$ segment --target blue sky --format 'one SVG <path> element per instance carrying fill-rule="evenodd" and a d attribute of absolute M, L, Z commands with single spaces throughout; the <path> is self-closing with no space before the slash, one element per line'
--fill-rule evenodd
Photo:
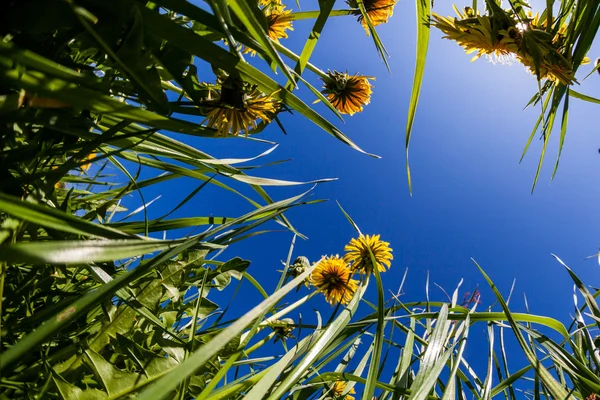
<path fill-rule="evenodd" d="M 379 160 L 362 155 L 332 138 L 299 115 L 281 115 L 287 136 L 273 124 L 260 137 L 281 144 L 270 157 L 249 164 L 285 159 L 291 162 L 252 171 L 253 175 L 292 180 L 338 177 L 337 181 L 317 186 L 314 197 L 332 200 L 326 203 L 292 210 L 287 216 L 310 240 L 297 242 L 295 255 L 306 255 L 312 262 L 327 254 L 338 254 L 355 233 L 333 201 L 337 199 L 365 233 L 379 233 L 394 248 L 394 263 L 384 279 L 386 289 L 395 292 L 407 267 L 409 272 L 402 299 L 406 301 L 424 300 L 427 273 L 430 278 L 432 299 L 446 299 L 434 282 L 451 292 L 462 278 L 464 292 L 479 285 L 482 295 L 482 309 L 495 301 L 492 294 L 470 258 L 476 259 L 506 296 L 513 281 L 517 280 L 512 305 L 516 311 L 525 311 L 523 294 L 527 295 L 530 311 L 569 322 L 572 309 L 572 283 L 564 270 L 549 254 L 556 253 L 589 285 L 597 285 L 598 262 L 582 259 L 598 251 L 600 144 L 595 125 L 597 107 L 574 99 L 570 103 L 569 127 L 560 166 L 554 182 L 549 183 L 556 154 L 559 130 L 554 130 L 542 173 L 534 194 L 529 193 L 542 144 L 537 135 L 523 163 L 518 162 L 540 108 L 521 111 L 538 88 L 535 79 L 519 64 L 497 66 L 484 59 L 473 62 L 456 43 L 441 39 L 441 33 L 433 29 L 427 65 L 410 153 L 414 193 L 409 195 L 404 163 L 405 125 L 414 67 L 414 3 L 400 0 L 390 23 L 377 29 L 389 52 L 392 74 L 388 73 L 361 26 L 351 17 L 329 19 L 311 62 L 322 68 L 376 76 L 371 104 L 360 114 L 345 118 L 346 123 L 337 125 L 360 146 L 383 157 Z M 285 260 L 292 235 L 288 232 L 267 234 L 240 243 L 226 252 L 229 257 L 238 255 L 253 261 L 249 272 L 271 291 L 277 283 L 281 260 Z M 173 216 L 214 215 L 236 216 L 250 210 L 250 206 L 229 193 L 209 188 Z M 267 145 L 239 139 L 203 140 L 182 138 L 216 157 L 250 156 L 265 151 Z M 161 188 L 163 197 L 156 205 L 156 216 L 177 204 L 197 183 L 182 179 Z M 297 21 L 284 45 L 299 53 L 314 21 Z M 251 285 L 244 285 L 238 295 L 245 302 L 231 314 L 243 313 L 261 300 Z M 477 341 L 467 347 L 466 357 L 478 367 L 485 368 L 485 343 Z M 592 96 L 600 94 L 600 78 L 595 74 L 576 89 Z M 314 308 L 326 315 L 333 309 L 320 297 L 302 312 L 310 319 Z M 276 200 L 301 192 L 302 187 L 268 189 Z M 450 3 L 436 2 L 434 11 L 444 15 L 453 15 Z M 314 98 L 305 86 L 297 93 L 310 104 Z M 317 9 L 316 1 L 301 1 L 303 11 Z M 322 105 L 314 106 L 330 119 L 336 118 Z M 315 86 L 321 83 L 308 72 L 307 77 Z M 368 299 L 375 299 L 375 287 L 370 287 Z M 584 66 L 577 77 L 583 77 L 590 69 Z M 482 333 L 487 329 L 483 324 L 474 328 Z M 232 293 L 228 292 L 219 297 L 226 301 Z"/>

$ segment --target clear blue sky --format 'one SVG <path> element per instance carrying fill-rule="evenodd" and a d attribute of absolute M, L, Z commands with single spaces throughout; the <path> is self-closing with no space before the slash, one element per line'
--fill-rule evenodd
<path fill-rule="evenodd" d="M 326 254 L 343 253 L 343 247 L 355 234 L 333 200 L 340 201 L 365 233 L 379 233 L 394 248 L 394 263 L 385 276 L 386 289 L 396 291 L 406 267 L 409 271 L 403 301 L 424 300 L 426 275 L 430 275 L 432 299 L 443 300 L 445 295 L 432 284 L 437 283 L 451 293 L 462 277 L 464 292 L 478 285 L 482 292 L 482 309 L 496 300 L 469 258 L 476 258 L 506 296 L 514 279 L 516 286 L 512 305 L 516 311 L 524 311 L 523 293 L 527 295 L 531 312 L 550 316 L 568 323 L 572 309 L 572 283 L 564 270 L 549 254 L 556 253 L 589 285 L 598 285 L 598 262 L 582 258 L 597 252 L 599 243 L 600 163 L 600 140 L 596 126 L 598 107 L 571 99 L 569 128 L 559 170 L 553 183 L 549 183 L 556 154 L 559 131 L 554 130 L 546 160 L 536 191 L 529 194 L 542 144 L 537 134 L 523 163 L 518 162 L 540 108 L 521 111 L 538 88 L 535 79 L 519 64 L 496 66 L 484 59 L 473 62 L 456 43 L 441 39 L 441 32 L 432 30 L 427 66 L 410 152 L 414 189 L 413 197 L 409 195 L 404 164 L 405 125 L 414 67 L 414 2 L 399 1 L 390 23 L 377 29 L 390 54 L 391 76 L 386 70 L 360 24 L 350 17 L 330 18 L 311 61 L 319 67 L 376 76 L 371 104 L 360 114 L 345 118 L 346 123 L 337 125 L 360 146 L 383 157 L 379 161 L 360 154 L 332 138 L 299 115 L 281 115 L 288 133 L 287 137 L 273 124 L 261 137 L 281 144 L 274 154 L 253 164 L 292 158 L 291 162 L 252 171 L 250 174 L 297 181 L 336 176 L 340 180 L 317 186 L 314 197 L 332 200 L 327 203 L 292 210 L 287 216 L 310 240 L 297 242 L 295 255 L 306 255 L 312 262 Z M 258 236 L 233 247 L 225 254 L 231 257 L 238 255 L 253 261 L 250 271 L 268 289 L 273 290 L 292 235 L 287 232 Z M 230 193 L 209 188 L 174 216 L 213 215 L 237 216 L 251 208 Z M 182 138 L 217 157 L 250 156 L 265 151 L 267 145 L 239 139 L 201 140 Z M 162 187 L 163 198 L 150 208 L 156 216 L 178 203 L 197 183 L 183 179 Z M 284 44 L 299 53 L 314 21 L 298 21 Z M 466 357 L 479 367 L 478 373 L 485 376 L 485 344 L 477 341 L 467 347 Z M 244 285 L 238 296 L 245 299 L 231 315 L 247 311 L 261 299 L 250 285 Z M 326 319 L 332 308 L 319 297 L 303 310 L 304 318 L 312 319 L 316 307 Z M 593 75 L 577 89 L 584 93 L 600 97 L 600 77 Z M 303 187 L 269 189 L 277 200 L 300 192 Z M 436 2 L 435 12 L 452 16 L 451 3 Z M 314 98 L 304 86 L 298 94 L 310 104 Z M 317 9 L 316 1 L 301 1 L 303 10 Z M 315 107 L 329 118 L 335 118 L 323 105 Z M 583 78 L 590 68 L 584 66 L 577 77 Z M 367 298 L 375 299 L 375 287 L 371 287 Z M 320 85 L 318 80 L 308 72 L 311 83 Z M 474 328 L 484 333 L 485 324 Z"/>

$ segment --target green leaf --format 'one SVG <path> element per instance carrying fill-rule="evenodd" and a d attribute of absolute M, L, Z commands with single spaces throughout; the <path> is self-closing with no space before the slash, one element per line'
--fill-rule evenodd
<path fill-rule="evenodd" d="M 411 394 L 408 400 L 424 400 L 432 389 L 441 371 L 451 353 L 451 349 L 445 350 L 449 337 L 449 333 L 450 324 L 448 320 L 448 306 L 444 303 L 436 319 L 436 324 L 434 328 L 421 361 L 419 370 L 411 386 Z"/>
<path fill-rule="evenodd" d="M 554 179 L 558 168 L 561 155 L 564 144 L 566 133 L 568 119 L 569 107 L 569 90 L 567 87 L 566 92 L 566 96 L 564 101 L 560 136 L 558 153 L 551 180 Z"/>
<path fill-rule="evenodd" d="M 89 365 L 95 374 L 102 382 L 108 393 L 112 397 L 116 397 L 119 393 L 123 392 L 139 383 L 144 381 L 147 378 L 131 372 L 121 370 L 117 368 L 112 364 L 104 359 L 101 355 L 87 348 L 84 352 Z"/>
<path fill-rule="evenodd" d="M 248 30 L 252 36 L 260 45 L 262 49 L 276 65 L 280 68 L 284 75 L 288 78 L 289 82 L 295 82 L 287 67 L 273 46 L 265 28 L 258 18 L 263 18 L 262 11 L 258 8 L 257 3 L 246 0 L 228 0 L 227 3 L 232 10 Z"/>
<path fill-rule="evenodd" d="M 83 400 L 103 400 L 108 397 L 106 393 L 94 388 L 88 388 L 84 390 L 78 387 L 71 384 L 55 373 L 52 377 L 53 381 L 57 388 L 62 398 L 66 399 Z"/>
<path fill-rule="evenodd" d="M 275 386 L 277 379 L 292 362 L 296 358 L 300 357 L 306 353 L 319 335 L 319 332 L 315 331 L 310 335 L 304 338 L 285 354 L 279 361 L 268 368 L 265 374 L 249 392 L 245 394 L 245 399 L 252 400 L 261 400 L 267 397 L 268 392 Z"/>
<path fill-rule="evenodd" d="M 185 242 L 185 239 L 175 240 L 131 240 L 94 240 L 50 241 L 22 242 L 9 245 L 0 248 L 0 260 L 16 263 L 47 264 L 80 264 L 90 262 L 108 262 L 160 251 L 169 250 L 178 246 Z M 215 250 L 224 248 L 223 246 L 215 245 L 208 243 L 201 244 L 197 247 Z"/>
<path fill-rule="evenodd" d="M 318 358 L 326 349 L 331 342 L 336 339 L 342 330 L 347 326 L 355 312 L 368 286 L 368 278 L 367 281 L 359 285 L 352 299 L 343 309 L 333 322 L 327 326 L 327 327 L 313 344 L 304 358 L 287 374 L 285 378 L 273 391 L 268 398 L 268 400 L 280 399 L 297 381 L 302 376 L 306 373 Z"/>
<path fill-rule="evenodd" d="M 381 354 L 383 346 L 385 322 L 384 324 L 385 308 L 384 290 L 377 260 L 371 248 L 368 247 L 371 263 L 376 280 L 377 288 L 377 297 L 378 301 L 377 306 L 377 322 L 372 355 L 368 372 L 365 388 L 363 394 L 363 400 L 368 400 L 372 399 L 375 389 L 376 382 L 378 381 Z"/>
<path fill-rule="evenodd" d="M 9 214 L 19 219 L 47 228 L 59 231 L 80 235 L 102 237 L 112 239 L 132 239 L 137 237 L 130 234 L 124 233 L 118 230 L 89 222 L 60 210 L 27 201 L 23 201 L 16 197 L 0 193 L 0 209 Z"/>
<path fill-rule="evenodd" d="M 102 286 L 78 299 L 48 320 L 37 329 L 26 336 L 15 345 L 1 354 L 3 362 L 0 365 L 0 372 L 12 366 L 38 346 L 43 343 L 64 327 L 78 317 L 92 308 L 109 299 L 113 296 L 115 292 L 128 284 L 150 272 L 160 265 L 198 242 L 197 238 L 192 238 L 177 247 L 162 253 L 151 260 L 118 277 L 112 281 Z"/>
<path fill-rule="evenodd" d="M 409 191 L 412 195 L 412 182 L 408 158 L 409 146 L 421 88 L 424 74 L 430 31 L 430 25 L 429 27 L 431 12 L 429 0 L 416 0 L 417 17 L 416 22 L 417 27 L 416 60 L 415 71 L 411 96 L 409 106 L 407 123 L 406 128 L 406 165 L 408 180 Z"/>

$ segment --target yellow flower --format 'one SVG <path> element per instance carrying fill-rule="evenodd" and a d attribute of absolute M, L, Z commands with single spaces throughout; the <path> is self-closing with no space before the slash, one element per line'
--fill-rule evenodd
<path fill-rule="evenodd" d="M 574 73 L 569 64 L 562 62 L 553 62 L 555 63 L 548 62 L 545 58 L 540 62 L 539 69 L 539 80 L 547 79 L 553 82 L 567 85 L 572 84 L 575 80 Z M 536 75 L 535 63 L 533 58 L 529 54 L 519 55 L 519 60 L 532 75 Z"/>
<path fill-rule="evenodd" d="M 280 38 L 288 38 L 287 30 L 293 30 L 292 21 L 291 10 L 286 10 L 284 5 L 277 6 L 276 4 L 270 3 L 271 4 L 263 9 L 267 22 L 267 34 L 270 39 L 278 43 Z M 249 53 L 253 56 L 256 55 L 256 51 L 250 48 L 245 48 L 243 52 L 245 54 Z"/>
<path fill-rule="evenodd" d="M 284 341 L 288 338 L 294 338 L 292 333 L 295 329 L 293 320 L 289 318 L 285 318 L 282 320 L 278 320 L 271 322 L 270 326 L 275 333 L 275 343 L 279 340 Z"/>
<path fill-rule="evenodd" d="M 363 4 L 373 26 L 377 26 L 384 23 L 387 23 L 389 19 L 393 14 L 393 10 L 396 4 L 397 0 L 363 0 Z M 360 10 L 356 10 L 352 13 L 358 16 L 358 20 L 369 35 L 369 30 L 367 22 L 364 18 Z M 359 8 L 358 4 L 356 0 L 350 0 L 346 3 L 351 7 L 355 9 Z"/>
<path fill-rule="evenodd" d="M 259 119 L 267 123 L 271 121 L 281 106 L 281 103 L 271 95 L 265 95 L 256 89 L 248 93 L 239 88 L 229 88 L 223 87 L 221 91 L 220 98 L 214 107 L 210 107 L 205 119 L 202 123 L 206 122 L 207 127 L 216 129 L 220 135 L 226 136 L 230 134 L 237 135 L 243 131 L 247 136 L 251 129 L 256 129 L 257 123 Z"/>
<path fill-rule="evenodd" d="M 278 42 L 278 39 L 283 38 L 288 38 L 287 30 L 293 30 L 292 21 L 291 10 L 285 10 L 283 5 L 281 9 L 274 9 L 266 16 L 267 20 L 268 30 L 268 36 L 274 41 Z"/>
<path fill-rule="evenodd" d="M 82 161 L 90 161 L 89 163 L 82 165 L 81 164 L 81 169 L 84 171 L 90 170 L 89 169 L 91 165 L 91 161 L 96 157 L 96 153 L 91 153 Z"/>
<path fill-rule="evenodd" d="M 325 295 L 327 301 L 332 305 L 339 303 L 346 304 L 351 300 L 357 288 L 358 280 L 351 279 L 352 275 L 352 271 L 344 260 L 337 255 L 324 258 L 315 268 L 311 273 L 310 282 L 317 290 Z"/>
<path fill-rule="evenodd" d="M 475 60 L 484 55 L 501 62 L 515 59 L 522 63 L 531 74 L 538 75 L 538 79 L 547 79 L 555 83 L 572 84 L 575 80 L 571 58 L 568 54 L 564 54 L 565 49 L 564 43 L 567 26 L 563 24 L 553 36 L 546 31 L 548 20 L 540 21 L 539 14 L 528 13 L 528 18 L 523 21 L 518 20 L 512 11 L 506 11 L 497 6 L 489 16 L 476 14 L 468 6 L 463 14 L 454 7 L 459 18 L 443 17 L 432 13 L 432 25 L 437 27 L 445 33 L 444 37 L 455 41 L 469 53 L 477 52 L 471 61 Z M 585 59 L 583 63 L 590 61 Z"/>
<path fill-rule="evenodd" d="M 261 7 L 269 9 L 280 9 L 284 7 L 286 7 L 282 4 L 281 0 L 259 0 L 258 3 Z"/>
<path fill-rule="evenodd" d="M 389 243 L 380 240 L 380 235 L 362 235 L 357 239 L 353 239 L 345 246 L 344 250 L 346 253 L 343 260 L 348 263 L 352 262 L 352 269 L 362 273 L 369 274 L 373 272 L 373 266 L 369 249 L 373 253 L 379 272 L 386 272 L 386 267 L 390 268 L 393 257 L 391 253 L 392 249 L 389 247 Z"/>
<path fill-rule="evenodd" d="M 354 388 L 352 388 L 348 391 L 346 395 L 342 396 L 346 389 L 347 383 L 342 381 L 336 381 L 331 387 L 329 393 L 331 394 L 330 398 L 337 400 L 354 400 L 355 398 L 349 394 L 354 394 L 356 393 Z"/>
<path fill-rule="evenodd" d="M 324 89 L 322 93 L 326 94 L 329 101 L 340 113 L 352 115 L 355 113 L 363 111 L 363 106 L 369 104 L 372 92 L 372 86 L 369 82 L 369 79 L 373 80 L 373 77 L 362 76 L 357 74 L 351 76 L 347 73 L 343 73 L 335 71 L 328 71 L 328 79 L 324 79 Z"/>
<path fill-rule="evenodd" d="M 435 13 L 432 14 L 432 25 L 438 28 L 445 34 L 444 38 L 456 41 L 460 46 L 464 48 L 467 54 L 477 52 L 471 60 L 472 62 L 485 54 L 492 59 L 502 62 L 518 51 L 518 44 L 520 37 L 520 32 L 513 26 L 504 26 L 497 20 L 487 16 L 476 15 L 470 7 L 465 8 L 464 15 L 455 6 L 454 9 L 460 18 L 442 17 Z M 515 20 L 513 25 L 517 25 Z"/>

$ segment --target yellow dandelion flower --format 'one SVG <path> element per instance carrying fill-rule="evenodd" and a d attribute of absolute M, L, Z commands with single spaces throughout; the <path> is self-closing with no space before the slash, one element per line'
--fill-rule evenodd
<path fill-rule="evenodd" d="M 392 17 L 394 8 L 396 4 L 397 0 L 363 0 L 363 4 L 373 26 L 377 26 L 388 22 L 389 18 Z M 358 16 L 358 20 L 362 25 L 366 32 L 369 34 L 369 30 L 367 22 L 364 18 L 360 10 L 356 10 L 352 13 Z M 359 9 L 358 3 L 354 0 L 350 0 L 346 2 L 351 7 L 355 9 Z"/>
<path fill-rule="evenodd" d="M 339 303 L 346 304 L 351 300 L 357 288 L 358 280 L 351 279 L 352 275 L 352 271 L 344 260 L 337 255 L 324 258 L 315 268 L 311 273 L 310 282 L 317 290 L 325 295 L 327 301 L 332 305 Z"/>
<path fill-rule="evenodd" d="M 292 21 L 291 10 L 285 10 L 285 5 L 277 6 L 272 5 L 263 9 L 267 22 L 267 34 L 270 39 L 278 43 L 279 43 L 279 39 L 288 38 L 287 30 L 293 30 Z M 245 48 L 243 52 L 245 54 L 249 53 L 252 57 L 256 55 L 256 51 L 250 48 Z"/>
<path fill-rule="evenodd" d="M 261 7 L 269 9 L 280 9 L 284 7 L 281 0 L 259 0 L 258 3 Z"/>
<path fill-rule="evenodd" d="M 337 400 L 354 400 L 355 398 L 349 394 L 354 394 L 356 393 L 354 388 L 352 388 L 348 391 L 346 395 L 342 395 L 346 390 L 347 382 L 340 381 L 336 381 L 331 387 L 329 393 L 331 395 L 330 398 Z"/>
<path fill-rule="evenodd" d="M 272 40 L 277 42 L 281 38 L 288 38 L 287 30 L 293 30 L 292 21 L 291 10 L 285 10 L 283 5 L 282 8 L 278 10 L 275 9 L 267 15 L 268 35 Z"/>
<path fill-rule="evenodd" d="M 548 24 L 547 18 L 540 22 L 540 16 L 537 12 L 534 14 L 530 11 L 528 11 L 527 15 L 529 19 L 528 23 L 523 26 L 524 30 L 537 30 L 545 32 Z M 564 39 L 567 28 L 567 24 L 565 22 L 557 31 L 551 42 L 556 45 L 561 46 Z M 554 17 L 552 24 L 557 20 Z"/>
<path fill-rule="evenodd" d="M 372 92 L 372 85 L 368 82 L 375 79 L 372 77 L 363 76 L 356 74 L 351 76 L 347 73 L 343 73 L 335 71 L 328 71 L 328 79 L 324 79 L 324 89 L 322 93 L 327 95 L 329 101 L 340 113 L 352 115 L 358 112 L 362 112 L 364 106 L 369 104 Z"/>
<path fill-rule="evenodd" d="M 435 13 L 432 14 L 432 25 L 438 28 L 446 35 L 443 37 L 454 41 L 464 48 L 467 54 L 476 52 L 475 56 L 470 60 L 473 61 L 484 55 L 488 56 L 492 59 L 502 62 L 518 51 L 518 43 L 520 39 L 520 32 L 513 26 L 495 26 L 500 25 L 496 20 L 486 16 L 477 15 L 468 6 L 462 14 L 455 6 L 455 10 L 460 18 L 442 17 Z"/>
<path fill-rule="evenodd" d="M 559 83 L 567 85 L 575 83 L 575 79 L 571 57 L 564 45 L 567 26 L 565 23 L 559 28 L 554 36 L 546 32 L 547 20 L 540 22 L 538 14 L 535 14 L 529 21 L 523 32 L 523 45 L 518 54 L 518 59 L 532 75 L 536 75 L 536 58 L 538 61 L 538 70 L 539 74 L 538 79 L 547 79 L 555 83 Z M 581 64 L 586 64 L 591 61 L 587 57 L 582 60 Z M 532 54 L 537 54 L 534 58 Z"/>
<path fill-rule="evenodd" d="M 54 185 L 54 188 L 57 189 L 64 189 L 68 186 L 67 185 L 66 183 L 61 181 L 62 180 L 58 180 Z M 51 167 L 52 172 L 53 171 L 59 168 L 59 166 L 55 166 L 57 165 Z"/>
<path fill-rule="evenodd" d="M 91 161 L 86 164 L 80 166 L 83 171 L 88 171 L 92 163 L 90 162 L 96 157 L 96 153 L 90 153 L 85 159 L 84 157 L 84 161 Z"/>
<path fill-rule="evenodd" d="M 547 79 L 553 82 L 567 85 L 572 84 L 575 80 L 574 73 L 570 65 L 563 62 L 548 62 L 545 58 L 540 62 L 539 69 L 539 80 Z M 518 57 L 519 60 L 532 75 L 536 75 L 535 63 L 533 57 L 528 54 L 523 54 Z"/>
<path fill-rule="evenodd" d="M 256 89 L 248 93 L 244 93 L 241 89 L 235 88 L 227 88 L 223 87 L 218 101 L 215 107 L 210 107 L 205 119 L 202 123 L 206 122 L 207 127 L 216 129 L 218 133 L 224 136 L 231 134 L 237 136 L 240 132 L 244 132 L 247 136 L 251 129 L 256 129 L 258 119 L 268 123 L 272 120 L 281 106 L 281 103 L 273 97 L 274 93 L 266 96 Z"/>
<path fill-rule="evenodd" d="M 373 266 L 369 249 L 374 255 L 379 272 L 384 272 L 391 267 L 391 261 L 393 257 L 391 253 L 392 249 L 389 247 L 389 243 L 380 240 L 380 235 L 362 235 L 357 239 L 353 239 L 345 246 L 344 250 L 346 253 L 343 260 L 348 263 L 352 262 L 352 269 L 369 275 L 373 270 Z"/>

